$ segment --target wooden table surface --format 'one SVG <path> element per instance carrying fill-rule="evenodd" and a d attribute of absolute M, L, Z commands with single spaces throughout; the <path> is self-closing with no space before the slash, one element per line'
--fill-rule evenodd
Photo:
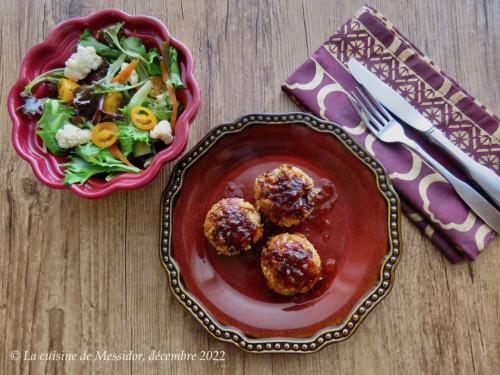
<path fill-rule="evenodd" d="M 280 83 L 328 36 L 362 5 L 361 1 L 344 0 L 304 1 L 182 1 L 4 0 L 0 17 L 1 70 L 0 185 L 0 374 L 28 373 L 111 374 L 219 373 L 224 374 L 263 373 L 410 374 L 500 374 L 500 243 L 497 238 L 475 263 L 450 264 L 407 219 L 403 220 L 404 254 L 397 271 L 397 282 L 392 292 L 365 321 L 351 339 L 311 355 L 251 355 L 213 339 L 173 298 L 158 258 L 159 207 L 161 194 L 171 171 L 167 165 L 153 182 L 138 191 L 120 192 L 99 201 L 82 200 L 68 191 L 52 190 L 38 182 L 27 163 L 18 158 L 10 142 L 11 125 L 6 108 L 6 94 L 17 77 L 19 64 L 27 49 L 44 38 L 52 27 L 69 17 L 85 15 L 106 6 L 115 6 L 133 14 L 147 14 L 163 19 L 173 34 L 191 49 L 196 62 L 195 75 L 202 91 L 202 105 L 190 131 L 189 148 L 210 128 L 248 112 L 298 110 L 280 90 Z M 495 112 L 500 113 L 500 89 L 497 78 L 500 70 L 500 2 L 496 0 L 412 0 L 398 1 L 382 0 L 368 2 L 387 16 L 409 38 L 461 84 Z M 11 360 L 11 351 L 34 353 L 90 353 L 103 350 L 116 353 L 184 352 L 198 353 L 202 350 L 224 350 L 225 362 L 181 361 L 78 361 Z"/>

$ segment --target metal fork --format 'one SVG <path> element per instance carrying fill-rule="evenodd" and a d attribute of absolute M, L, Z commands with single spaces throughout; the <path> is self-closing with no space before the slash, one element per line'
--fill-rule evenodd
<path fill-rule="evenodd" d="M 356 88 L 356 90 L 353 94 L 353 98 L 349 98 L 359 116 L 373 134 L 379 139 L 384 142 L 391 143 L 400 143 L 405 145 L 421 156 L 425 161 L 448 181 L 466 204 L 481 218 L 498 233 L 500 233 L 500 214 L 492 204 L 473 188 L 469 185 L 456 177 L 446 169 L 415 142 L 406 136 L 402 125 L 369 93 Z"/>

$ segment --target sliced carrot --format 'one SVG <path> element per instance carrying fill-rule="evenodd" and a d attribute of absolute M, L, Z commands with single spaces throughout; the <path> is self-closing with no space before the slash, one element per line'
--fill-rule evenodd
<path fill-rule="evenodd" d="M 172 103 L 172 111 L 171 118 L 170 122 L 173 134 L 175 134 L 175 126 L 177 118 L 178 104 L 175 91 L 175 87 L 171 84 L 166 82 L 170 79 L 168 70 L 166 64 L 161 60 L 160 65 L 162 73 L 162 77 L 167 86 L 168 91 L 170 99 Z M 168 46 L 167 42 L 164 43 Z"/>
<path fill-rule="evenodd" d="M 165 63 L 163 62 L 165 61 L 161 61 L 160 64 L 161 69 L 162 73 L 162 78 L 165 83 L 167 82 L 169 78 L 169 74 Z"/>
<path fill-rule="evenodd" d="M 175 126 L 177 118 L 178 106 L 177 98 L 176 97 L 174 85 L 170 84 L 168 86 L 169 97 L 170 96 L 172 103 L 172 111 L 170 123 L 171 123 L 172 133 L 176 132 L 175 131 Z"/>
<path fill-rule="evenodd" d="M 132 163 L 130 162 L 122 152 L 118 146 L 116 142 L 108 148 L 112 155 L 121 161 L 125 164 L 129 166 L 133 167 Z"/>
<path fill-rule="evenodd" d="M 129 63 L 125 69 L 124 69 L 119 73 L 112 79 L 112 82 L 115 82 L 124 83 L 130 76 L 139 63 L 139 60 L 136 59 Z"/>

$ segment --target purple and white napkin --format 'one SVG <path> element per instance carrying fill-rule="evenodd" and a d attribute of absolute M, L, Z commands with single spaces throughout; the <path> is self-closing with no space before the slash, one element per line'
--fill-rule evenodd
<path fill-rule="evenodd" d="M 500 167 L 500 126 L 498 118 L 464 90 L 412 44 L 386 19 L 376 10 L 366 6 L 361 9 L 304 62 L 283 84 L 282 89 L 303 108 L 320 117 L 338 123 L 360 144 L 384 165 L 403 203 L 403 209 L 410 219 L 454 262 L 463 257 L 473 260 L 483 251 L 494 236 L 494 231 L 472 212 L 455 193 L 452 187 L 417 155 L 401 145 L 383 143 L 375 138 L 360 121 L 348 99 L 348 94 L 358 85 L 347 69 L 347 62 L 353 57 L 362 63 L 372 72 L 403 96 L 454 143 L 478 162 L 492 168 L 498 175 Z M 449 158 L 416 133 L 408 130 L 406 134 L 414 139 L 437 159 L 458 176 L 464 178 L 463 174 Z"/>

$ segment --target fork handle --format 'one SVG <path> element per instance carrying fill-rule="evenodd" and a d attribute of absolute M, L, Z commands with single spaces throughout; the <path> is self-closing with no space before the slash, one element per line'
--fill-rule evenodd
<path fill-rule="evenodd" d="M 500 177 L 490 169 L 478 163 L 450 141 L 442 132 L 435 128 L 434 128 L 427 134 L 430 139 L 453 157 L 462 167 L 467 173 L 491 198 L 495 202 L 497 206 L 500 206 Z"/>
<path fill-rule="evenodd" d="M 415 142 L 407 138 L 404 143 L 405 144 L 416 152 L 432 167 L 448 181 L 453 187 L 457 193 L 468 206 L 491 227 L 498 233 L 500 233 L 500 214 L 493 205 L 474 189 L 469 185 L 456 177 L 445 168 L 424 150 Z"/>

